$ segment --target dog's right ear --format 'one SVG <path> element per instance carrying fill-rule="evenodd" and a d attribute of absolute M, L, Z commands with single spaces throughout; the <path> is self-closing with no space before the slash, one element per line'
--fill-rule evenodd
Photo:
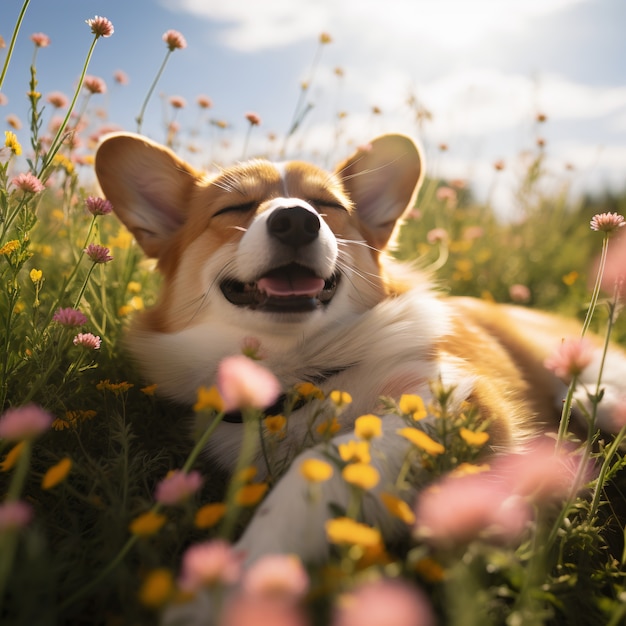
<path fill-rule="evenodd" d="M 131 232 L 147 255 L 151 257 L 159 257 L 164 244 L 185 221 L 190 196 L 200 177 L 199 173 L 168 149 L 139 135 L 120 133 L 106 136 L 97 150 L 95 161 L 95 171 L 104 194 L 112 204 L 114 211 Z"/>

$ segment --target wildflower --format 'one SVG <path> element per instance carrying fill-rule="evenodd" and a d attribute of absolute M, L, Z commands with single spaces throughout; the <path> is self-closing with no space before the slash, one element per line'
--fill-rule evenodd
<path fill-rule="evenodd" d="M 577 271 L 573 270 L 567 274 L 562 277 L 562 280 L 565 285 L 570 286 L 574 285 L 576 281 L 577 281 L 579 277 L 579 273 Z"/>
<path fill-rule="evenodd" d="M 34 438 L 46 431 L 51 425 L 53 418 L 49 413 L 40 407 L 34 404 L 29 404 L 21 407 L 8 409 L 0 418 L 0 438 L 15 441 Z"/>
<path fill-rule="evenodd" d="M 0 249 L 0 255 L 8 255 L 16 251 L 20 248 L 20 242 L 17 240 L 10 240 L 3 245 Z"/>
<path fill-rule="evenodd" d="M 501 171 L 505 169 L 505 162 L 501 159 L 494 162 L 493 166 L 496 171 Z"/>
<path fill-rule="evenodd" d="M 243 408 L 262 409 L 267 407 L 274 403 L 280 394 L 280 385 L 277 379 L 270 371 L 243 355 L 235 355 L 224 359 L 219 363 L 217 378 L 219 391 L 224 401 L 225 410 L 230 411 Z"/>
<path fill-rule="evenodd" d="M 296 599 L 304 596 L 309 589 L 309 579 L 307 573 L 298 557 L 291 555 L 277 555 L 264 556 L 257 561 L 246 571 L 242 581 L 242 587 L 245 593 L 264 596 L 276 596 Z"/>
<path fill-rule="evenodd" d="M 187 549 L 183 555 L 179 583 L 180 588 L 184 591 L 193 593 L 204 587 L 213 587 L 219 585 L 233 585 L 239 581 L 241 574 L 241 558 L 232 548 L 229 544 L 222 540 L 214 540 L 193 545 Z"/>
<path fill-rule="evenodd" d="M 44 184 L 35 176 L 29 172 L 27 173 L 22 173 L 18 175 L 11 180 L 12 185 L 21 190 L 28 193 L 38 193 L 44 190 Z"/>
<path fill-rule="evenodd" d="M 355 420 L 354 428 L 354 432 L 356 436 L 367 441 L 372 439 L 382 437 L 382 420 L 374 414 L 367 414 L 359 417 Z"/>
<path fill-rule="evenodd" d="M 47 470 L 43 477 L 41 485 L 42 489 L 47 490 L 52 488 L 64 481 L 70 472 L 72 465 L 72 461 L 69 457 L 65 457 L 56 464 Z"/>
<path fill-rule="evenodd" d="M 436 228 L 429 231 L 426 236 L 428 243 L 432 244 L 439 243 L 446 243 L 449 238 L 448 234 L 446 230 L 442 228 Z"/>
<path fill-rule="evenodd" d="M 37 33 L 33 33 L 30 37 L 31 41 L 35 44 L 36 47 L 41 48 L 46 47 L 50 45 L 50 38 L 44 33 L 39 32 Z"/>
<path fill-rule="evenodd" d="M 29 276 L 33 284 L 37 284 L 41 282 L 42 280 L 43 274 L 42 270 L 39 270 L 34 268 L 30 270 Z"/>
<path fill-rule="evenodd" d="M 203 479 L 198 471 L 192 471 L 187 473 L 180 470 L 176 470 L 171 472 L 162 480 L 157 485 L 155 493 L 155 500 L 159 503 L 172 506 L 181 504 L 188 500 L 192 495 L 196 493 L 203 483 Z"/>
<path fill-rule="evenodd" d="M 547 115 L 541 112 L 538 112 L 536 116 L 536 121 L 540 123 L 544 123 L 547 119 Z"/>
<path fill-rule="evenodd" d="M 269 487 L 268 483 L 252 483 L 254 484 L 245 485 L 239 488 L 235 495 L 235 501 L 238 506 L 246 507 L 249 506 L 254 506 L 263 498 Z"/>
<path fill-rule="evenodd" d="M 436 199 L 440 201 L 445 202 L 450 205 L 454 205 L 457 200 L 457 192 L 453 188 L 445 186 L 440 186 L 436 191 Z"/>
<path fill-rule="evenodd" d="M 409 427 L 401 429 L 396 432 L 411 442 L 415 446 L 432 456 L 442 455 L 445 449 L 440 443 L 435 441 L 423 431 L 417 428 Z"/>
<path fill-rule="evenodd" d="M 146 386 L 142 388 L 140 388 L 140 391 L 147 396 L 154 396 L 156 390 L 158 386 L 157 384 L 152 384 Z"/>
<path fill-rule="evenodd" d="M 406 502 L 400 498 L 389 493 L 384 492 L 380 494 L 381 500 L 388 511 L 391 515 L 401 520 L 405 523 L 410 525 L 415 522 L 415 517 L 414 513 Z"/>
<path fill-rule="evenodd" d="M 332 42 L 332 38 L 331 35 L 325 32 L 322 32 L 319 37 L 319 43 L 323 45 L 324 45 L 328 44 Z"/>
<path fill-rule="evenodd" d="M 194 412 L 198 412 L 206 410 L 212 410 L 218 413 L 224 412 L 224 402 L 216 386 L 212 386 L 209 388 L 202 386 L 197 390 L 197 400 L 193 407 Z"/>
<path fill-rule="evenodd" d="M 86 24 L 88 24 L 92 32 L 97 38 L 102 37 L 106 38 L 111 36 L 114 32 L 114 28 L 112 22 L 106 18 L 95 15 L 95 17 L 90 19 L 86 20 Z"/>
<path fill-rule="evenodd" d="M 451 546 L 463 544 L 479 538 L 501 541 L 515 539 L 521 534 L 530 518 L 530 508 L 524 499 L 517 495 L 511 494 L 506 484 L 491 473 L 457 478 L 446 477 L 420 494 L 417 502 L 415 531 L 418 536 L 438 546 Z"/>
<path fill-rule="evenodd" d="M 300 466 L 300 472 L 305 479 L 310 482 L 313 483 L 325 482 L 331 478 L 333 474 L 333 466 L 326 462 L 315 458 L 303 460 Z"/>
<path fill-rule="evenodd" d="M 403 581 L 382 579 L 377 581 L 364 583 L 354 591 L 340 597 L 333 620 L 333 626 L 385 626 L 393 624 L 393 626 L 435 626 L 435 621 L 432 610 L 425 596 L 415 587 Z"/>
<path fill-rule="evenodd" d="M 140 515 L 130 522 L 129 529 L 132 534 L 140 536 L 149 536 L 158 532 L 163 526 L 167 520 L 166 516 L 152 511 L 149 511 Z"/>
<path fill-rule="evenodd" d="M 478 465 L 469 463 L 461 463 L 448 474 L 448 476 L 453 477 L 459 477 L 469 475 L 476 474 L 488 471 L 492 468 L 489 464 L 482 464 Z"/>
<path fill-rule="evenodd" d="M 6 120 L 7 124 L 15 130 L 19 130 L 22 128 L 22 124 L 20 119 L 14 114 L 9 114 L 6 118 Z"/>
<path fill-rule="evenodd" d="M 625 226 L 626 222 L 623 216 L 617 213 L 612 213 L 611 212 L 594 215 L 590 222 L 591 229 L 595 231 L 600 231 L 608 233 L 612 233 Z"/>
<path fill-rule="evenodd" d="M 481 432 L 476 432 L 463 427 L 458 431 L 460 436 L 466 444 L 476 447 L 480 447 L 484 445 L 489 439 L 489 434 L 483 431 Z"/>
<path fill-rule="evenodd" d="M 337 390 L 330 391 L 329 397 L 333 403 L 338 408 L 344 407 L 346 405 L 352 403 L 352 398 L 350 394 L 346 392 Z"/>
<path fill-rule="evenodd" d="M 197 528 L 206 529 L 214 527 L 225 515 L 227 508 L 226 504 L 222 503 L 210 503 L 199 508 L 195 514 L 194 523 Z"/>
<path fill-rule="evenodd" d="M 85 75 L 83 82 L 83 87 L 92 94 L 103 94 L 107 91 L 105 82 L 102 78 L 90 75 Z"/>
<path fill-rule="evenodd" d="M 266 356 L 261 347 L 261 343 L 259 339 L 255 337 L 245 337 L 242 343 L 242 353 L 249 358 L 255 360 L 263 360 Z"/>
<path fill-rule="evenodd" d="M 111 213 L 113 209 L 112 204 L 107 200 L 102 198 L 90 196 L 85 199 L 85 206 L 90 213 L 95 216 L 107 215 Z"/>
<path fill-rule="evenodd" d="M 332 417 L 325 420 L 319 424 L 316 428 L 316 432 L 323 437 L 328 437 L 334 435 L 342 428 L 336 416 L 332 416 Z"/>
<path fill-rule="evenodd" d="M 158 609 L 164 606 L 172 596 L 175 590 L 174 579 L 172 573 L 167 568 L 158 568 L 150 571 L 144 580 L 139 590 L 139 600 L 142 605 L 151 609 Z"/>
<path fill-rule="evenodd" d="M 259 115 L 255 113 L 251 112 L 250 112 L 245 115 L 245 116 L 247 120 L 250 124 L 252 126 L 257 126 L 261 124 L 261 119 Z"/>
<path fill-rule="evenodd" d="M 413 569 L 417 574 L 427 581 L 435 583 L 443 581 L 445 577 L 445 571 L 439 563 L 433 559 L 428 557 L 425 557 L 416 562 Z"/>
<path fill-rule="evenodd" d="M 342 460 L 348 463 L 354 462 L 361 463 L 369 463 L 371 460 L 370 450 L 368 441 L 361 441 L 349 440 L 348 442 L 338 445 L 338 451 Z"/>
<path fill-rule="evenodd" d="M 86 316 L 79 310 L 71 308 L 60 308 L 53 314 L 52 321 L 53 321 L 65 326 L 71 326 L 78 327 L 87 324 L 88 320 Z"/>
<path fill-rule="evenodd" d="M 185 108 L 186 104 L 186 99 L 180 96 L 171 96 L 169 100 L 171 106 L 176 109 L 180 109 Z"/>
<path fill-rule="evenodd" d="M 84 250 L 85 254 L 91 259 L 93 263 L 106 263 L 112 261 L 113 257 L 109 255 L 110 249 L 99 244 L 91 243 Z"/>
<path fill-rule="evenodd" d="M 116 70 L 113 75 L 115 82 L 121 85 L 125 85 L 129 84 L 130 80 L 127 74 L 127 73 L 122 70 Z"/>
<path fill-rule="evenodd" d="M 274 435 L 279 435 L 284 431 L 287 421 L 283 415 L 277 415 L 273 416 L 269 416 L 264 419 L 263 423 L 268 432 Z"/>
<path fill-rule="evenodd" d="M 352 485 L 360 488 L 364 490 L 369 490 L 376 486 L 380 480 L 380 474 L 374 467 L 366 463 L 361 463 L 360 462 L 347 464 L 342 471 L 342 477 L 344 481 Z"/>
<path fill-rule="evenodd" d="M 79 333 L 74 337 L 73 342 L 74 345 L 79 346 L 92 350 L 98 350 L 101 346 L 101 338 L 90 333 Z"/>
<path fill-rule="evenodd" d="M 519 303 L 524 303 L 528 302 L 531 298 L 531 292 L 529 288 L 525 285 L 521 284 L 514 284 L 509 287 L 509 295 L 512 301 Z"/>
<path fill-rule="evenodd" d="M 207 109 L 211 108 L 213 104 L 211 99 L 207 96 L 203 95 L 198 95 L 196 99 L 196 102 L 200 108 L 205 109 Z"/>
<path fill-rule="evenodd" d="M 127 382 L 111 383 L 109 379 L 105 379 L 96 384 L 96 389 L 100 391 L 110 391 L 117 395 L 126 392 L 134 386 L 132 383 Z"/>
<path fill-rule="evenodd" d="M 587 366 L 589 366 L 593 359 L 595 348 L 589 339 L 569 338 L 563 340 L 556 350 L 544 361 L 544 366 L 558 377 L 567 382 L 573 378 L 579 376 Z"/>
<path fill-rule="evenodd" d="M 398 405 L 401 412 L 406 415 L 410 415 L 414 421 L 419 421 L 428 416 L 423 399 L 419 395 L 411 394 L 402 394 L 399 400 Z"/>
<path fill-rule="evenodd" d="M 21 441 L 11 448 L 0 465 L 0 471 L 5 472 L 10 471 L 16 464 L 25 446 L 25 441 Z"/>
<path fill-rule="evenodd" d="M 382 542 L 382 537 L 378 530 L 347 517 L 339 517 L 327 521 L 325 525 L 326 534 L 329 542 L 336 544 L 358 545 L 364 548 L 379 546 Z"/>
<path fill-rule="evenodd" d="M 166 43 L 169 50 L 173 51 L 177 49 L 182 49 L 186 48 L 187 44 L 185 39 L 183 35 L 179 32 L 175 30 L 168 30 L 163 34 L 162 39 Z"/>
<path fill-rule="evenodd" d="M 21 155 L 22 151 L 22 147 L 18 140 L 16 135 L 11 131 L 5 131 L 5 147 L 9 148 L 14 155 L 17 156 Z"/>
<path fill-rule="evenodd" d="M 7 501 L 0 504 L 0 532 L 16 530 L 25 526 L 29 523 L 32 517 L 32 509 L 26 502 L 20 501 Z"/>

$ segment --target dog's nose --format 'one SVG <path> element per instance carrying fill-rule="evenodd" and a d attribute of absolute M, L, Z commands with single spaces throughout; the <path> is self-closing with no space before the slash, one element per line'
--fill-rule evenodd
<path fill-rule="evenodd" d="M 300 247 L 312 242 L 317 238 L 320 228 L 320 224 L 319 217 L 311 211 L 305 208 L 298 206 L 293 207 L 282 208 L 274 210 L 267 220 L 267 228 L 270 235 L 276 238 L 283 243 L 295 247 Z"/>

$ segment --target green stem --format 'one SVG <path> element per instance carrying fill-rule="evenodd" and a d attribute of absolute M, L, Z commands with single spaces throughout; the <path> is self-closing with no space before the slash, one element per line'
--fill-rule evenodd
<path fill-rule="evenodd" d="M 137 124 L 137 132 L 141 133 L 142 126 L 145 112 L 148 103 L 164 70 L 172 50 L 168 49 L 164 59 L 149 89 L 136 120 Z"/>
<path fill-rule="evenodd" d="M 93 262 L 90 268 L 84 281 L 78 296 L 75 301 L 73 308 L 77 309 L 81 301 L 94 268 L 97 264 Z"/>
<path fill-rule="evenodd" d="M 574 376 L 568 387 L 567 394 L 564 402 L 559 425 L 556 446 L 556 451 L 558 452 L 564 444 L 566 435 L 568 431 L 568 427 L 570 418 L 574 392 L 576 388 L 578 380 L 577 376 Z"/>
<path fill-rule="evenodd" d="M 24 17 L 29 4 L 31 0 L 25 0 L 14 28 L 2 71 L 0 75 L 0 88 L 1 90 L 5 78 L 12 55 L 19 31 Z"/>
<path fill-rule="evenodd" d="M 592 319 L 598 299 L 607 256 L 609 236 L 609 233 L 605 233 L 603 240 L 599 266 L 590 302 L 581 332 L 581 337 L 584 337 L 588 329 Z"/>

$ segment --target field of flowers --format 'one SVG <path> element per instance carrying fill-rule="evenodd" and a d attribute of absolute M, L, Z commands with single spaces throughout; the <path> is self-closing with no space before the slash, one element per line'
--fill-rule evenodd
<path fill-rule="evenodd" d="M 94 38 L 74 95 L 37 92 L 37 54 L 51 43 L 43 32 L 32 34 L 33 52 L 27 110 L 6 114 L 0 166 L 0 618 L 2 625 L 154 624 L 173 607 L 187 607 L 198 595 L 209 593 L 215 608 L 206 623 L 235 626 L 323 624 L 373 626 L 595 624 L 616 626 L 626 622 L 623 462 L 620 446 L 626 433 L 626 402 L 606 434 L 598 432 L 593 419 L 603 388 L 587 389 L 592 405 L 587 434 L 577 438 L 567 427 L 573 392 L 586 361 L 584 340 L 567 341 L 548 365 L 571 380 L 559 432 L 549 444 L 487 464 L 480 454 L 487 442 L 470 407 L 453 414 L 447 405 L 449 389 L 438 389 L 438 404 L 426 406 L 416 395 L 385 401 L 387 411 L 401 414 L 408 424 L 403 435 L 415 445 L 402 479 L 410 482 L 412 462 L 429 469 L 438 485 L 410 507 L 394 492 L 382 494 L 385 507 L 411 531 L 402 544 L 385 545 L 379 531 L 359 519 L 360 504 L 379 479 L 369 464 L 369 442 L 378 436 L 381 420 L 371 415 L 357 420 L 353 447 L 328 451 L 334 462 L 306 464 L 301 469 L 315 494 L 317 484 L 338 471 L 350 485 L 354 505 L 330 521 L 325 530 L 333 548 L 331 560 L 321 567 L 276 554 L 244 571 L 232 542 L 273 484 L 256 480 L 253 469 L 245 466 L 231 479 L 199 459 L 199 453 L 223 415 L 223 399 L 216 389 L 200 389 L 194 408 L 170 405 L 141 379 L 124 352 L 121 339 L 130 316 L 153 302 L 159 279 L 88 177 L 97 140 L 108 128 L 91 114 L 90 98 L 104 89 L 102 79 L 88 75 L 90 57 L 114 29 L 105 17 L 86 20 Z M 427 267 L 450 293 L 555 310 L 583 319 L 585 327 L 621 341 L 626 335 L 615 278 L 626 261 L 611 258 L 626 211 L 626 196 L 573 200 L 566 194 L 547 197 L 539 190 L 545 155 L 540 141 L 517 191 L 520 219 L 502 224 L 489 204 L 475 202 L 467 182 L 428 179 L 400 237 L 397 257 Z M 336 418 L 350 398 L 339 390 L 326 397 L 311 385 L 289 391 L 293 399 L 318 403 L 335 416 L 315 426 L 331 439 Z M 171 54 L 187 45 L 180 32 L 163 33 L 164 60 L 130 131 L 141 131 L 144 111 Z M 289 415 L 266 417 L 254 410 L 246 419 L 262 420 L 270 456 L 273 438 L 279 439 Z M 7 38 L 0 78 L 0 105 L 15 38 L 22 35 L 19 20 Z M 224 392 L 247 394 L 239 385 L 262 373 L 236 367 Z M 307 111 L 302 98 L 285 141 L 295 134 Z M 30 145 L 21 145 L 13 131 L 22 123 L 30 127 Z M 429 413 L 437 418 L 428 434 L 413 426 Z M 202 427 L 189 433 L 191 412 Z M 172 145 L 177 131 L 173 124 L 166 130 Z M 261 122 L 250 113 L 249 130 Z"/>

